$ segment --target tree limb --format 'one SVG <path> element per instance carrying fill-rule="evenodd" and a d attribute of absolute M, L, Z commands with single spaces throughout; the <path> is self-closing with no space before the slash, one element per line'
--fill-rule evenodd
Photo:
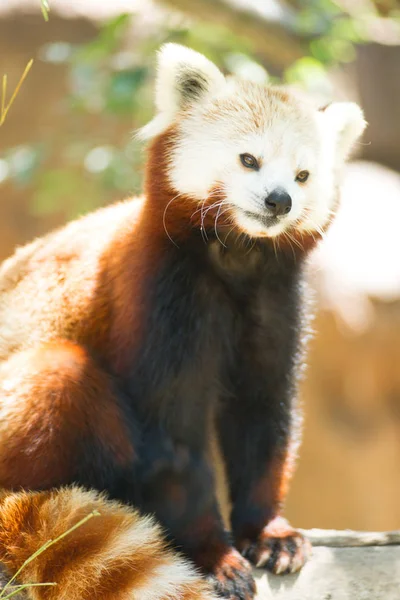
<path fill-rule="evenodd" d="M 342 547 L 356 547 L 375 546 L 400 545 L 400 530 L 385 532 L 374 532 L 346 530 L 336 530 L 311 529 L 307 530 L 301 530 L 304 535 L 309 539 L 313 546 Z"/>
<path fill-rule="evenodd" d="M 400 546 L 396 545 L 386 546 L 350 547 L 314 547 L 312 555 L 303 568 L 300 573 L 276 576 L 265 571 L 257 570 L 255 574 L 258 591 L 257 600 L 398 600 L 400 585 Z"/>
<path fill-rule="evenodd" d="M 305 42 L 285 27 L 282 23 L 269 21 L 255 12 L 238 8 L 223 0 L 162 0 L 160 1 L 181 12 L 202 20 L 222 25 L 239 37 L 251 40 L 258 54 L 265 64 L 274 70 L 280 72 L 305 54 Z"/>

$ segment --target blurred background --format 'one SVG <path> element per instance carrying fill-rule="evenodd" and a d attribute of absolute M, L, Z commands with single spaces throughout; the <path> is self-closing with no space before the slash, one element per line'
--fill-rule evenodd
<path fill-rule="evenodd" d="M 203 52 L 223 69 L 259 81 L 286 82 L 298 85 L 319 97 L 322 104 L 333 99 L 352 99 L 363 105 L 369 127 L 346 174 L 342 206 L 334 226 L 311 259 L 310 272 L 318 312 L 314 323 L 315 337 L 310 346 L 308 375 L 302 389 L 305 417 L 304 439 L 297 471 L 287 505 L 287 515 L 300 527 L 352 528 L 382 530 L 400 528 L 400 68 L 400 4 L 395 0 L 130 0 L 51 0 L 48 22 L 41 10 L 41 0 L 0 0 L 0 75 L 7 74 L 9 96 L 31 58 L 35 61 L 0 131 L 0 261 L 17 246 L 84 212 L 140 191 L 143 150 L 131 135 L 153 115 L 152 92 L 155 50 L 165 41 L 176 41 Z"/>

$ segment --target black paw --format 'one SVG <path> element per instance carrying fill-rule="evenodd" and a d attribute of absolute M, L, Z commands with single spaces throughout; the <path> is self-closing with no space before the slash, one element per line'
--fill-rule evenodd
<path fill-rule="evenodd" d="M 288 522 L 281 517 L 276 517 L 264 529 L 255 543 L 249 543 L 244 546 L 242 553 L 249 561 L 257 567 L 266 569 L 276 574 L 283 574 L 294 573 L 301 569 L 307 560 L 311 553 L 311 544 L 304 536 L 290 526 Z"/>
<path fill-rule="evenodd" d="M 234 549 L 230 549 L 226 554 L 224 554 L 213 569 L 213 573 L 208 576 L 208 580 L 212 583 L 216 592 L 219 597 L 231 600 L 253 600 L 256 592 L 256 587 L 254 579 L 252 575 L 252 568 L 248 561 L 243 558 L 239 552 Z"/>

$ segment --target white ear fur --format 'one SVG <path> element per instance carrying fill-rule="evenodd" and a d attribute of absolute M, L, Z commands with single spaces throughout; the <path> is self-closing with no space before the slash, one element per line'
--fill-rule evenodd
<path fill-rule="evenodd" d="M 364 130 L 367 124 L 364 118 L 363 112 L 357 104 L 352 102 L 334 102 L 319 112 L 323 127 L 324 133 L 328 132 L 336 148 L 336 152 L 339 158 L 345 160 L 349 154 L 353 146 Z"/>
<path fill-rule="evenodd" d="M 159 50 L 158 55 L 155 102 L 159 114 L 139 132 L 139 137 L 143 139 L 151 138 L 165 130 L 178 112 L 217 93 L 225 84 L 225 77 L 217 67 L 203 55 L 193 50 L 174 43 L 167 43 Z"/>
<path fill-rule="evenodd" d="M 158 74 L 156 84 L 156 106 L 159 111 L 173 114 L 181 109 L 218 91 L 225 84 L 225 78 L 216 66 L 203 55 L 193 50 L 174 43 L 168 43 L 161 48 L 158 54 Z"/>

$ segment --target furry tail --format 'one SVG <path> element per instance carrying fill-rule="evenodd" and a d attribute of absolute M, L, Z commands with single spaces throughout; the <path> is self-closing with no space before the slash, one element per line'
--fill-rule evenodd
<path fill-rule="evenodd" d="M 150 517 L 143 517 L 137 512 L 125 506 L 105 500 L 103 496 L 76 488 L 67 488 L 55 491 L 32 493 L 0 493 L 0 578 L 2 568 L 10 578 L 31 555 L 49 540 L 58 537 L 81 519 L 96 509 L 101 516 L 89 520 L 53 545 L 49 547 L 22 570 L 18 579 L 19 584 L 56 582 L 55 587 L 30 587 L 24 597 L 35 600 L 216 600 L 207 584 L 187 561 L 166 547 L 160 528 Z"/>

